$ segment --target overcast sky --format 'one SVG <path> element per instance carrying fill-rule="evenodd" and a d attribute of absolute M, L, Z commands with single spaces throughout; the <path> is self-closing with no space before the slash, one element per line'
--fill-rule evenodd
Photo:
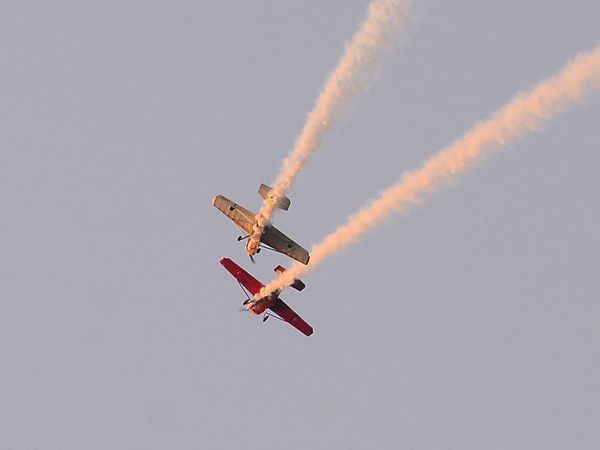
<path fill-rule="evenodd" d="M 307 276 L 304 293 L 285 291 L 283 297 L 316 331 L 309 339 L 287 325 L 237 312 L 244 295 L 217 260 L 228 255 L 264 282 L 271 280 L 276 264 L 290 265 L 286 257 L 263 251 L 252 266 L 236 238 L 239 233 L 210 203 L 219 192 L 255 211 L 260 207 L 257 186 L 274 180 L 326 78 L 364 17 L 368 1 L 20 1 L 6 0 L 0 15 L 0 206 L 0 448 L 14 450 L 253 449 L 594 449 L 600 448 L 600 177 L 600 94 L 590 98 L 482 164 L 408 213 L 396 216 Z M 600 3 L 596 0 L 415 1 L 415 20 L 402 42 L 387 54 L 379 77 L 324 142 L 297 179 L 289 211 L 276 214 L 275 224 L 308 249 L 375 195 L 503 105 L 518 92 L 557 72 L 569 58 L 600 43 Z"/>

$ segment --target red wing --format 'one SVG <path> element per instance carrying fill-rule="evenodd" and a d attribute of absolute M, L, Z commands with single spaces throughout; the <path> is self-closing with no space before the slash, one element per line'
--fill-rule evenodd
<path fill-rule="evenodd" d="M 264 285 L 259 281 L 253 277 L 229 258 L 222 258 L 220 262 L 233 276 L 244 287 L 249 291 L 251 295 L 257 294 Z"/>
<path fill-rule="evenodd" d="M 301 332 L 307 336 L 310 336 L 313 332 L 313 328 L 308 324 L 296 313 L 282 300 L 279 297 L 275 302 L 269 309 L 279 316 L 285 321 L 289 323 L 296 328 Z"/>

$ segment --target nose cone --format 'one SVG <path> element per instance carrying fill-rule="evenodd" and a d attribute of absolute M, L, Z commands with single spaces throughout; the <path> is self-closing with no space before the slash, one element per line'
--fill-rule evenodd
<path fill-rule="evenodd" d="M 248 310 L 253 314 L 255 315 L 259 315 L 263 313 L 266 308 L 263 307 L 255 302 L 251 302 L 246 305 Z"/>
<path fill-rule="evenodd" d="M 248 239 L 246 246 L 246 250 L 249 255 L 252 256 L 257 253 L 258 244 L 259 243 L 251 239 Z"/>

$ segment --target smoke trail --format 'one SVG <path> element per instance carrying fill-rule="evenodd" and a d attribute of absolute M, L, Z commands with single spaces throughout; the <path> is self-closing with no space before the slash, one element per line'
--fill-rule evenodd
<path fill-rule="evenodd" d="M 405 174 L 399 182 L 380 194 L 378 198 L 361 210 L 312 249 L 312 257 L 309 266 L 296 264 L 262 290 L 258 297 L 262 296 L 289 285 L 304 273 L 315 268 L 325 259 L 353 242 L 376 225 L 393 212 L 402 212 L 408 205 L 420 203 L 422 194 L 435 192 L 442 184 L 451 182 L 456 176 L 493 151 L 510 144 L 528 132 L 537 130 L 543 123 L 559 113 L 567 106 L 582 99 L 584 95 L 600 89 L 600 46 L 589 52 L 579 54 L 556 75 L 541 82 L 528 92 L 518 94 L 503 108 L 465 134 L 458 140 L 424 163 L 419 169 Z"/>
<path fill-rule="evenodd" d="M 278 196 L 283 196 L 291 187 L 297 175 L 313 152 L 318 149 L 323 136 L 351 98 L 358 92 L 366 87 L 376 74 L 382 50 L 391 44 L 396 31 L 406 23 L 410 14 L 410 0 L 375 0 L 369 5 L 367 17 L 347 47 L 337 66 L 328 78 L 312 112 L 308 116 L 302 132 L 298 137 L 291 153 L 284 161 L 281 171 L 273 186 L 274 197 L 265 199 L 256 219 L 257 223 L 254 228 L 247 245 L 247 250 L 253 254 L 258 246 L 262 232 L 273 216 Z"/>

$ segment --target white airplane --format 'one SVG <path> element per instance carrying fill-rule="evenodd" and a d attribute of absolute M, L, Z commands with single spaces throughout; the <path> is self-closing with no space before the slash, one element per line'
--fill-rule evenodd
<path fill-rule="evenodd" d="M 250 246 L 250 239 L 246 245 L 246 251 L 253 261 L 253 255 L 260 252 L 261 247 L 265 247 L 288 256 L 304 264 L 308 264 L 310 257 L 308 251 L 288 237 L 274 226 L 270 224 L 265 227 L 260 239 L 260 243 L 258 247 Z M 254 225 L 256 224 L 256 214 L 230 200 L 222 195 L 217 195 L 213 200 L 212 204 L 245 233 L 245 236 L 239 236 L 238 241 L 246 239 L 252 234 Z M 277 208 L 287 211 L 290 205 L 290 199 L 284 196 L 277 199 Z M 272 196 L 271 194 L 272 188 L 262 183 L 259 188 L 258 193 L 265 199 Z"/>

